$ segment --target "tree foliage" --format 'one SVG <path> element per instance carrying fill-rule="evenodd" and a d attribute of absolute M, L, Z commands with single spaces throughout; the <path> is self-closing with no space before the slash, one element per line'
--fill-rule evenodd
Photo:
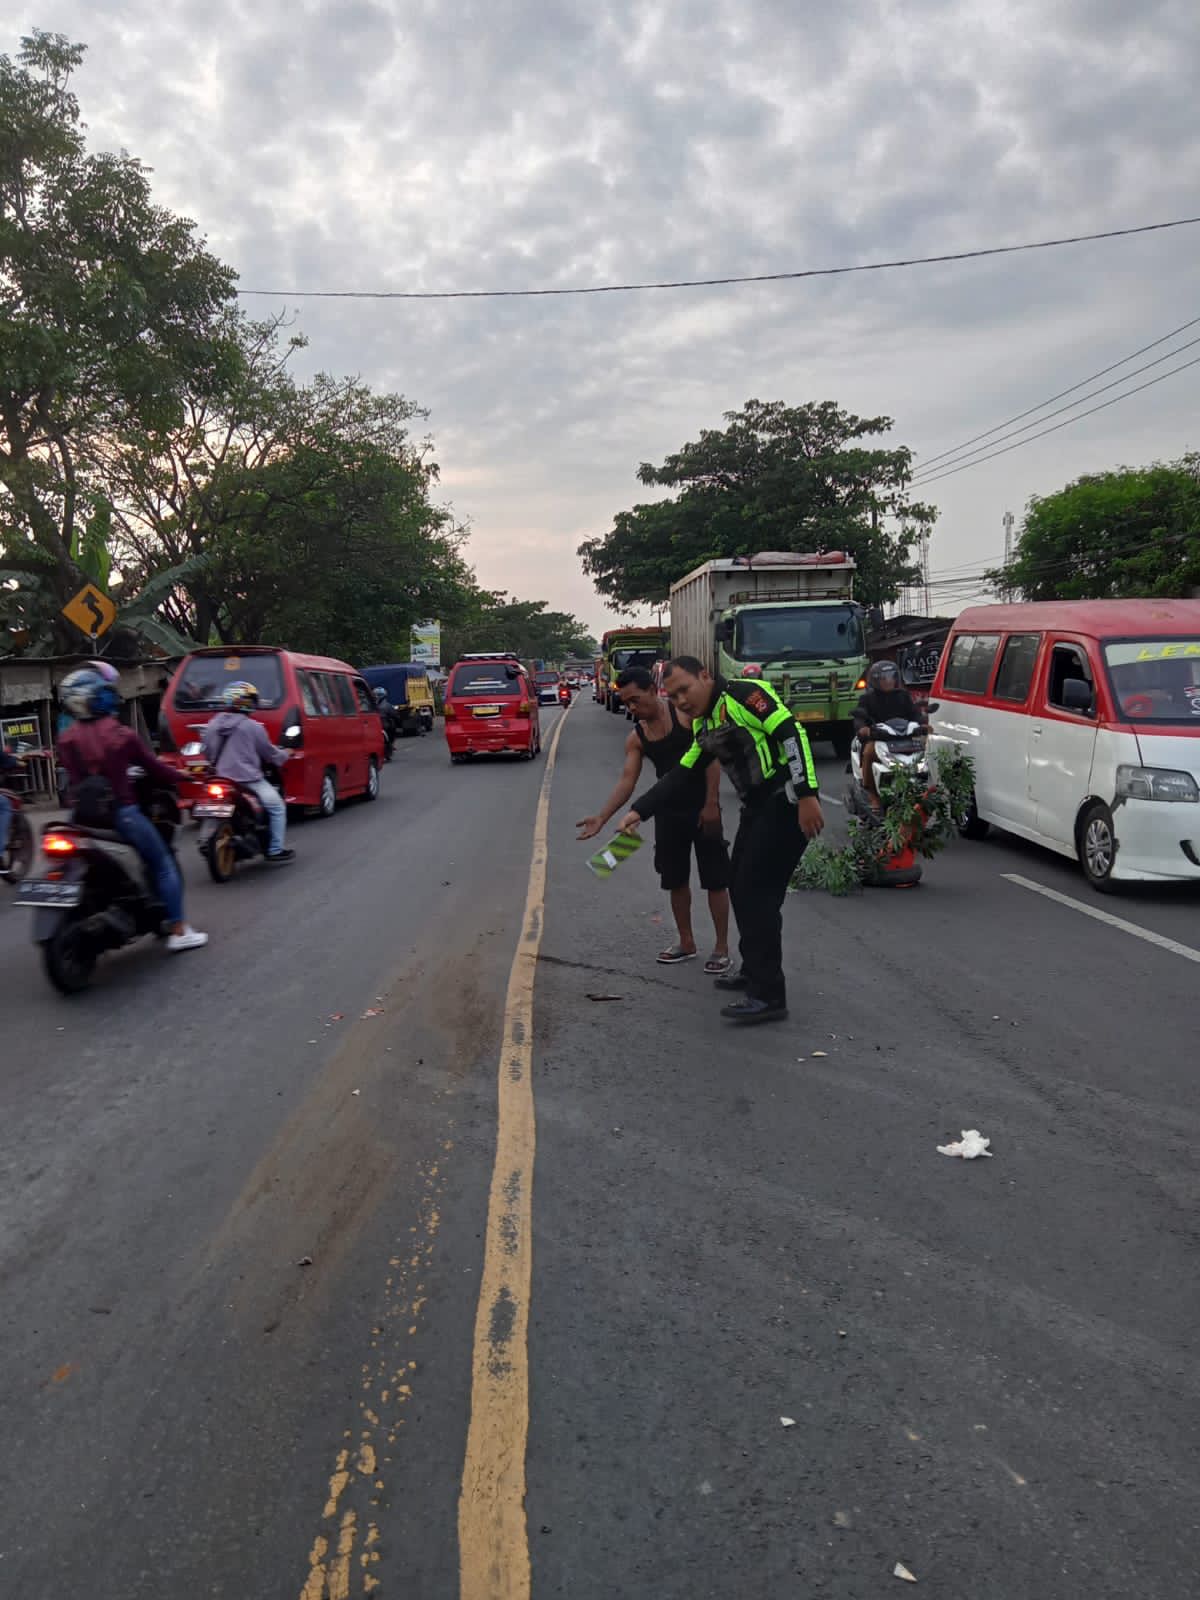
<path fill-rule="evenodd" d="M 1028 600 L 1142 597 L 1186 597 L 1200 587 L 1200 454 L 1191 454 L 1174 463 L 1121 469 L 1080 477 L 1055 494 L 1030 499 L 1016 555 L 1008 567 L 988 573 L 990 581 L 1003 592 L 1012 592 Z"/>
<path fill-rule="evenodd" d="M 911 457 L 907 448 L 870 448 L 864 441 L 886 434 L 893 425 L 888 417 L 860 418 L 827 401 L 795 407 L 752 400 L 740 411 L 726 413 L 724 430 L 705 430 L 657 467 L 643 462 L 637 475 L 643 484 L 676 491 L 673 496 L 619 512 L 608 536 L 583 542 L 578 551 L 598 590 L 620 608 L 662 603 L 675 581 L 706 560 L 771 549 L 807 552 L 834 548 L 850 551 L 859 565 L 855 592 L 868 604 L 894 599 L 901 586 L 916 579 L 911 550 L 936 517 L 935 509 L 910 499 Z"/>
<path fill-rule="evenodd" d="M 87 560 L 80 542 L 81 518 L 97 516 L 97 453 L 100 442 L 132 424 L 160 425 L 179 414 L 184 392 L 220 391 L 237 363 L 237 350 L 221 337 L 220 312 L 233 291 L 234 275 L 202 246 L 191 223 L 153 204 L 146 171 L 131 155 L 88 154 L 70 79 L 84 51 L 59 35 L 38 32 L 24 39 L 17 61 L 0 55 L 0 494 L 2 566 L 39 574 L 59 605 L 87 574 Z"/>
<path fill-rule="evenodd" d="M 513 600 L 504 593 L 480 591 L 473 598 L 473 605 L 459 623 L 444 631 L 443 660 L 447 664 L 463 653 L 493 650 L 512 650 L 524 660 L 541 659 L 557 662 L 570 657 L 592 657 L 597 649 L 595 640 L 587 634 L 585 626 L 570 614 L 549 610 L 546 602 Z"/>

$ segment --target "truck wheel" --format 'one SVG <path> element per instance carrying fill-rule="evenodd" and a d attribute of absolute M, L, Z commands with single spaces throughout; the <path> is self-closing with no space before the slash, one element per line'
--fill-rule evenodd
<path fill-rule="evenodd" d="M 840 725 L 831 731 L 830 738 L 835 756 L 839 760 L 845 761 L 849 758 L 853 739 L 853 728 L 849 725 Z"/>
<path fill-rule="evenodd" d="M 80 916 L 65 917 L 51 938 L 42 946 L 44 967 L 50 982 L 59 992 L 67 995 L 80 992 L 88 987 L 93 976 L 96 960 L 96 951 L 83 932 Z"/>

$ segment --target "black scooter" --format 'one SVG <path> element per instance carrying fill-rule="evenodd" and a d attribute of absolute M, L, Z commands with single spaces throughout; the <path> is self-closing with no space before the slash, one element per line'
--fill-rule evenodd
<path fill-rule="evenodd" d="M 63 994 L 78 993 L 90 984 L 98 957 L 146 935 L 166 937 L 166 909 L 153 886 L 140 855 L 115 832 L 64 821 L 45 828 L 41 846 L 43 864 L 40 875 L 28 878 L 18 886 L 16 902 L 34 910 L 33 940 L 41 947 L 45 972 L 51 984 Z M 156 791 L 143 807 L 171 850 L 181 815 L 174 797 L 168 791 Z"/>

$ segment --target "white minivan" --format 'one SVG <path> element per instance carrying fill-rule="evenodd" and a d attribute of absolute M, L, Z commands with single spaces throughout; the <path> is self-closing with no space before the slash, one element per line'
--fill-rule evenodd
<path fill-rule="evenodd" d="M 943 651 L 930 697 L 930 722 L 935 746 L 961 748 L 973 757 L 976 794 L 962 831 L 981 838 L 992 824 L 1079 860 L 1088 881 L 1101 892 L 1122 881 L 1200 881 L 1200 600 L 1146 600 L 1017 603 L 971 608 L 957 617 Z"/>

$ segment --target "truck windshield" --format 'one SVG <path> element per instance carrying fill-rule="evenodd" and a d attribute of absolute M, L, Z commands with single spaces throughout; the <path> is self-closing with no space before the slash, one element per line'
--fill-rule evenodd
<path fill-rule="evenodd" d="M 829 660 L 861 655 L 865 648 L 861 618 L 845 606 L 827 607 L 795 605 L 783 607 L 742 611 L 738 616 L 733 653 L 736 659 L 744 661 Z"/>
<path fill-rule="evenodd" d="M 611 655 L 612 664 L 618 672 L 632 666 L 642 666 L 649 670 L 661 656 L 661 651 L 652 647 L 640 648 L 616 648 Z"/>

